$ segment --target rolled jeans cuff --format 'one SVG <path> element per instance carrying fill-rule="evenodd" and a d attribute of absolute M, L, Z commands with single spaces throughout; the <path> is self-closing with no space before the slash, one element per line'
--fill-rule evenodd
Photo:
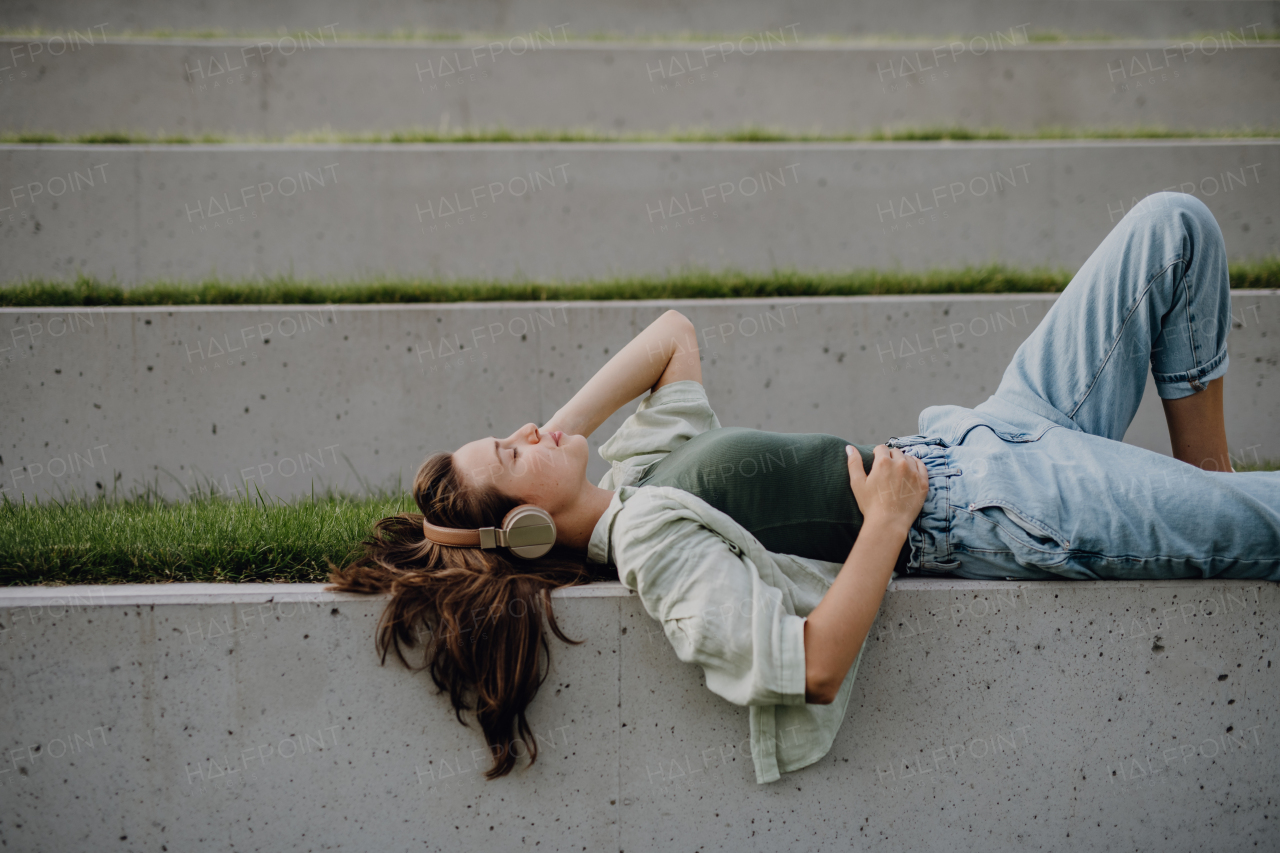
<path fill-rule="evenodd" d="M 1226 374 L 1229 364 L 1229 357 L 1225 342 L 1217 355 L 1203 365 L 1188 371 L 1168 374 L 1153 372 L 1158 394 L 1162 399 L 1177 399 L 1189 396 L 1203 390 L 1209 382 Z"/>

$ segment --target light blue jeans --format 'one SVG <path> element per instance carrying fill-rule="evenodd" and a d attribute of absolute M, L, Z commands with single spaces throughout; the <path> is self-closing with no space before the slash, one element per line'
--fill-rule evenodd
<path fill-rule="evenodd" d="M 1174 458 L 1121 443 L 1143 394 L 1149 364 L 1162 399 L 1190 396 L 1228 370 L 1227 338 L 1231 325 L 1227 264 L 1221 231 L 1205 204 L 1186 194 L 1159 193 L 1134 206 L 1090 257 L 1030 337 L 1018 349 L 994 395 L 974 409 L 951 406 L 928 407 L 919 415 L 919 435 L 888 441 L 924 461 L 931 481 L 926 503 L 910 534 L 909 572 L 977 579 L 1116 579 L 1237 578 L 1280 580 L 1280 472 L 1233 473 L 1202 470 Z"/>

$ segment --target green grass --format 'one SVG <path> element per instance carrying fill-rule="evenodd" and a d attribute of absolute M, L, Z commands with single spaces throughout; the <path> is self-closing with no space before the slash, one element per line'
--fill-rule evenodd
<path fill-rule="evenodd" d="M 829 296 L 1059 292 L 1069 283 L 1072 273 L 1066 270 L 1014 268 L 998 265 L 960 269 L 911 272 L 888 270 L 856 270 L 843 273 L 806 272 L 782 270 L 758 273 L 692 270 L 665 277 L 639 277 L 578 281 L 445 281 L 405 278 L 381 278 L 357 281 L 315 281 L 284 277 L 250 280 L 209 279 L 194 283 L 154 282 L 130 288 L 84 276 L 70 281 L 35 279 L 0 287 L 0 307 L 140 306 L 199 305 L 441 303 L 484 301 L 556 301 Z M 1230 266 L 1231 287 L 1242 289 L 1280 289 L 1280 257 Z"/>
<path fill-rule="evenodd" d="M 204 495 L 190 502 L 168 502 L 146 495 L 124 500 L 105 498 L 44 503 L 19 503 L 6 498 L 0 505 L 0 585 L 204 582 L 321 582 L 327 579 L 329 563 L 343 564 L 379 517 L 416 509 L 409 495 L 383 495 L 366 499 L 332 496 L 286 502 L 255 498 L 228 499 Z"/>
<path fill-rule="evenodd" d="M 150 144 L 173 145 L 208 144 L 392 144 L 503 143 L 783 143 L 983 141 L 1197 139 L 1273 138 L 1280 135 L 1280 128 L 1253 127 L 1212 130 L 1172 130 L 1160 127 L 1079 128 L 1047 127 L 1028 133 L 1009 132 L 997 128 L 934 127 L 912 128 L 887 128 L 861 133 L 827 132 L 818 127 L 807 132 L 770 127 L 750 126 L 728 130 L 676 129 L 665 132 L 608 132 L 587 128 L 574 129 L 440 128 L 409 128 L 390 132 L 347 133 L 321 130 L 276 137 L 217 134 L 188 135 L 114 130 L 80 134 L 60 134 L 42 131 L 0 132 L 0 144 Z"/>
<path fill-rule="evenodd" d="M 330 563 L 342 564 L 353 555 L 377 518 L 416 509 L 409 495 L 384 494 L 373 497 L 326 496 L 285 502 L 257 497 L 230 499 L 204 494 L 189 502 L 163 501 L 149 492 L 126 499 L 104 498 L 33 503 L 0 500 L 0 586 L 33 585 L 202 582 L 326 582 Z M 1280 470 L 1280 459 L 1250 463 L 1234 462 L 1237 470 Z"/>

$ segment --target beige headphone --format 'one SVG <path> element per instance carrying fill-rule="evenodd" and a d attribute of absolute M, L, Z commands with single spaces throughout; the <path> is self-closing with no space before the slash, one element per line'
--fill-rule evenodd
<path fill-rule="evenodd" d="M 533 504 L 522 504 L 507 512 L 500 528 L 486 527 L 475 529 L 441 527 L 430 523 L 424 517 L 423 526 L 425 538 L 437 544 L 454 547 L 479 547 L 483 549 L 506 547 L 516 556 L 528 559 L 544 556 L 556 542 L 556 532 L 554 520 L 549 513 Z"/>

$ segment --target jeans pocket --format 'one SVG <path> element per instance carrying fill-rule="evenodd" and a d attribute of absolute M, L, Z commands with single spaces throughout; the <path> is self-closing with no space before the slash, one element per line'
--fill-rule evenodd
<path fill-rule="evenodd" d="M 998 428 L 994 425 L 986 424 L 1002 441 L 1019 444 L 1040 441 L 1049 430 L 1060 427 L 1054 424 L 1045 424 L 1032 431 L 1013 430 Z"/>
<path fill-rule="evenodd" d="M 996 527 L 1001 540 L 1007 545 L 1021 564 L 1045 567 L 1062 565 L 1068 559 L 1070 543 L 1066 536 L 1050 526 L 1003 500 L 987 500 L 971 504 L 967 509 L 984 518 Z"/>

